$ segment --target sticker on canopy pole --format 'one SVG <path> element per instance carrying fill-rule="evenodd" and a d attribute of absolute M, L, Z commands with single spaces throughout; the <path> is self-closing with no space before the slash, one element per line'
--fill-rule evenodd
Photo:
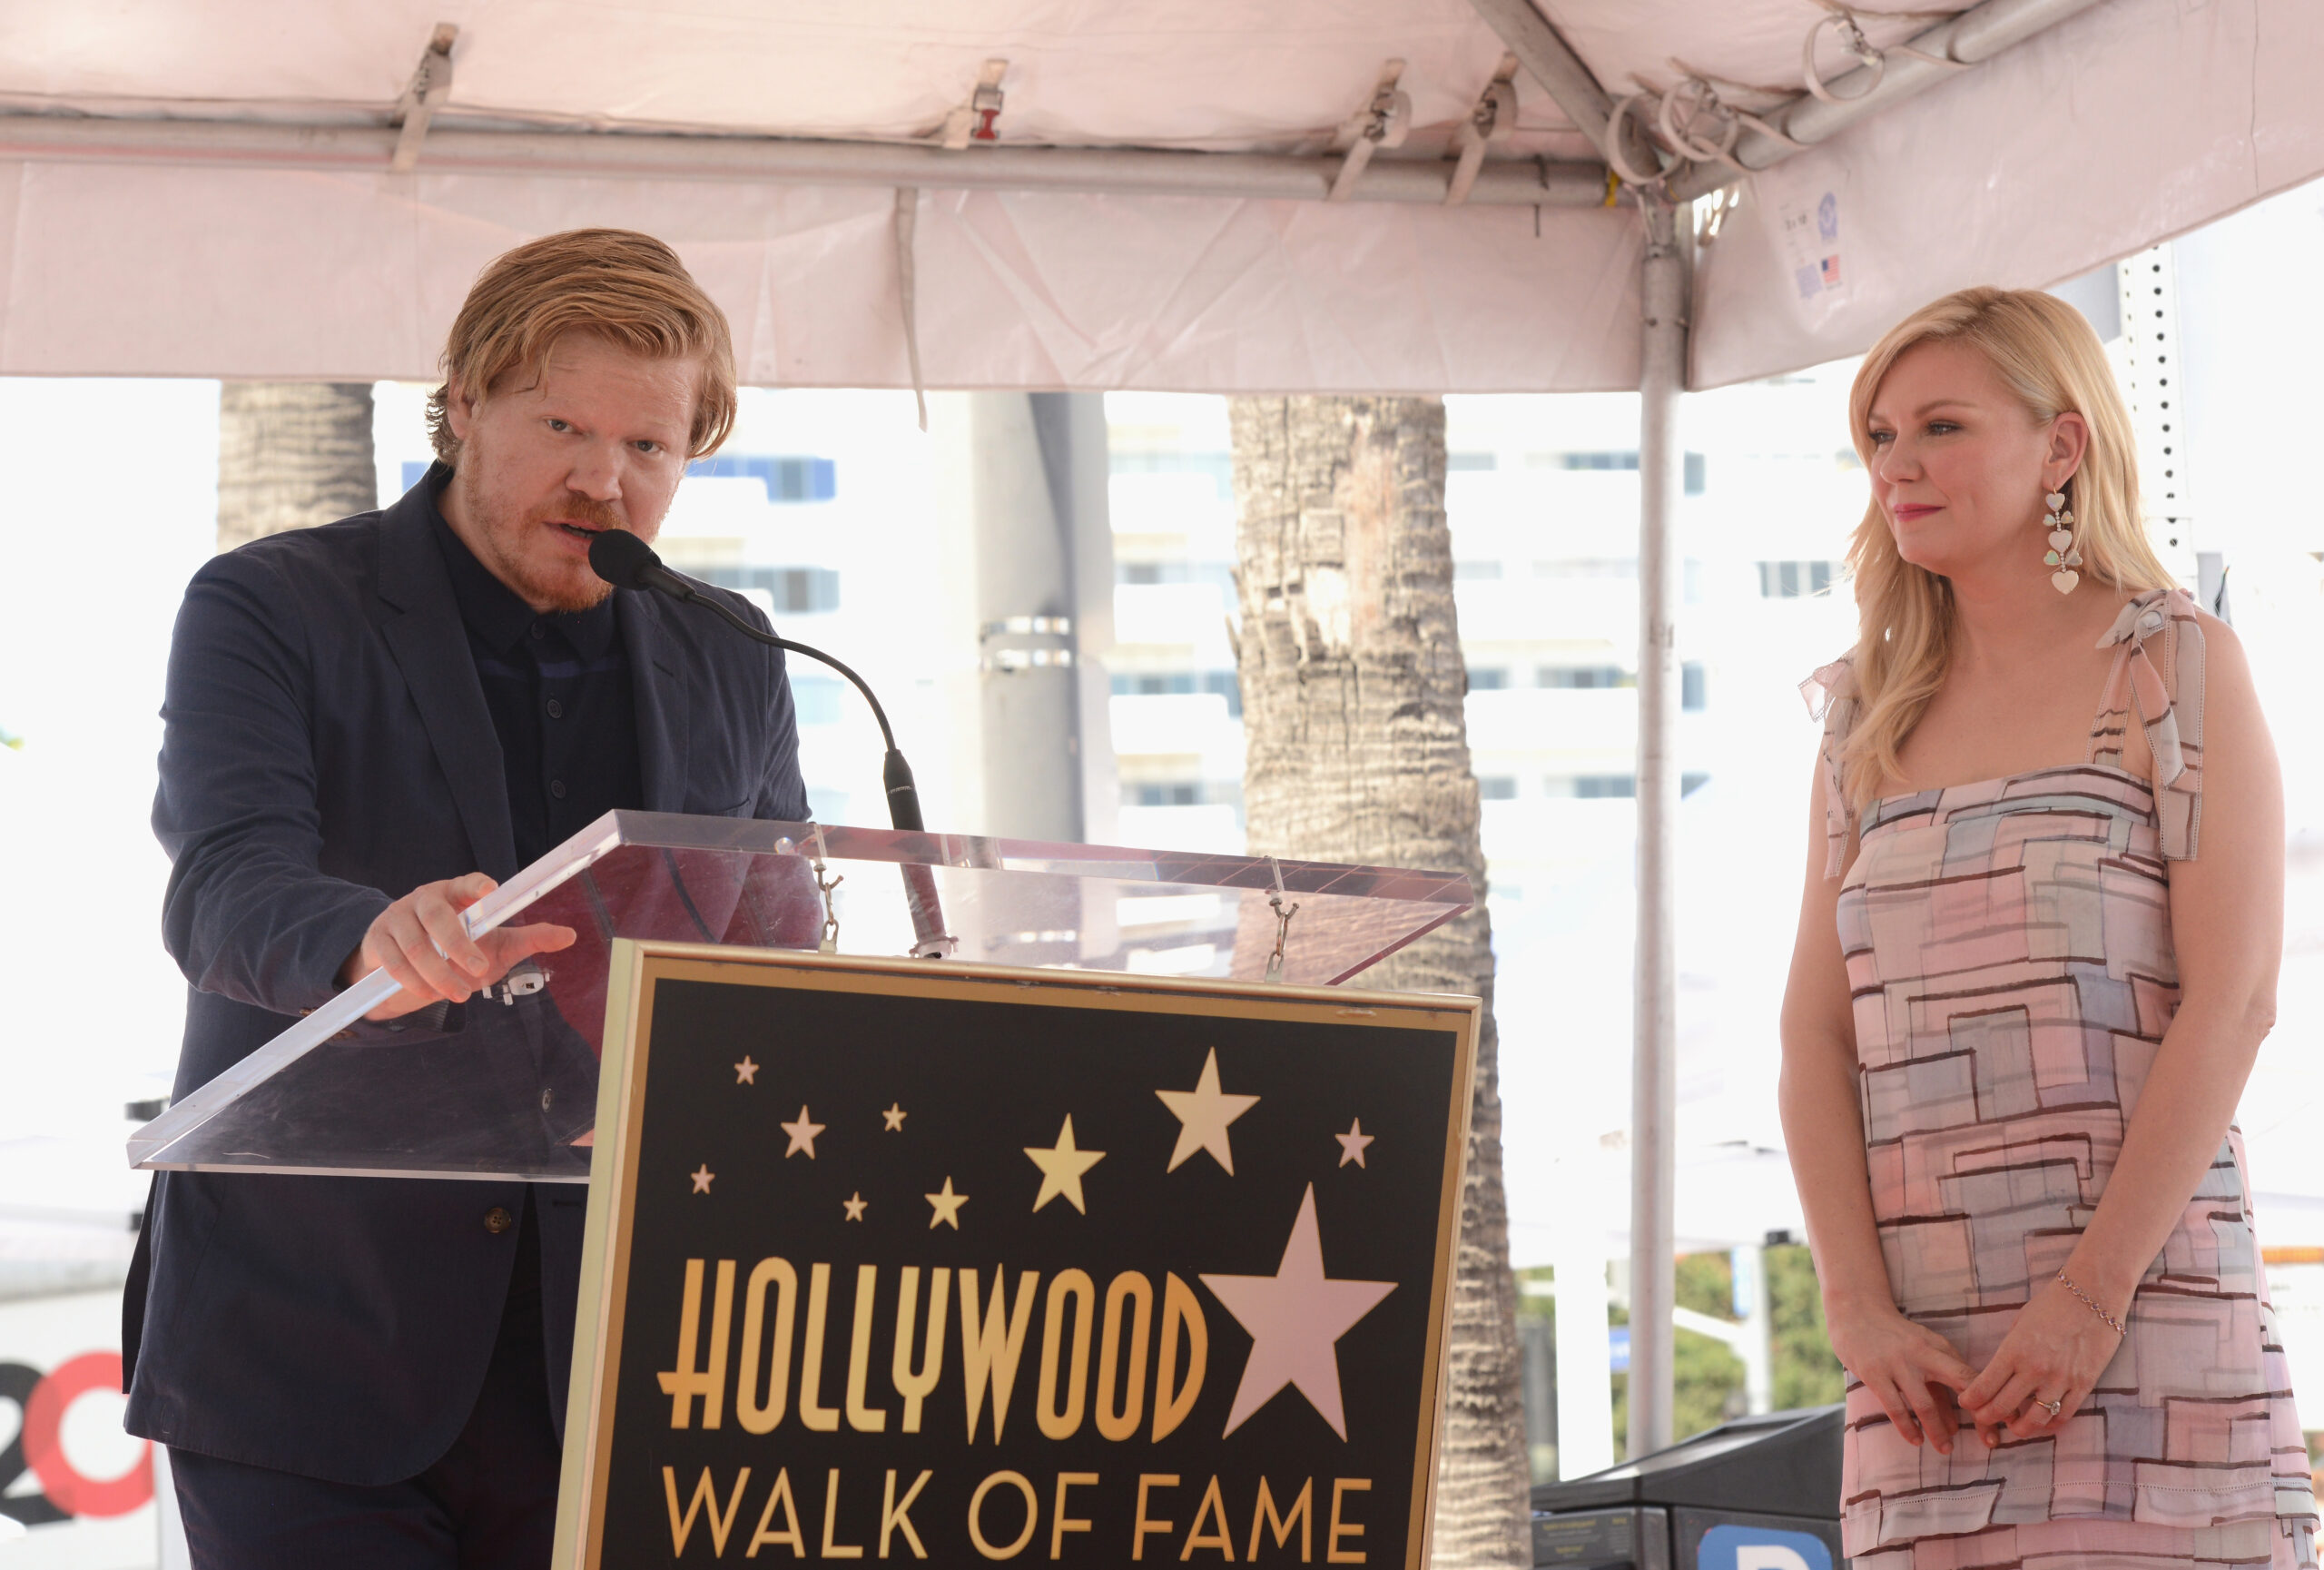
<path fill-rule="evenodd" d="M 1447 1324 L 1479 1007 L 1472 998 L 881 960 L 620 940 L 614 947 L 556 1565 L 640 1566 L 758 1557 L 1128 1563 L 1201 1560 L 1423 1565 L 1441 1440 Z"/>

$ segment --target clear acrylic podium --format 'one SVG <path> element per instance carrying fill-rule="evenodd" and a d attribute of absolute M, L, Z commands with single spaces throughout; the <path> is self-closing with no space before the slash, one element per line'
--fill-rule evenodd
<path fill-rule="evenodd" d="M 396 989 L 376 972 L 138 1131 L 128 1145 L 133 1165 L 155 1170 L 587 1181 L 612 939 L 655 939 L 980 963 L 1257 981 L 1271 974 L 1289 985 L 1334 985 L 1467 909 L 1474 896 L 1465 874 L 638 812 L 613 812 L 524 871 L 468 913 L 471 932 L 544 921 L 573 928 L 577 941 L 460 1006 L 380 1025 L 361 1019 Z"/>

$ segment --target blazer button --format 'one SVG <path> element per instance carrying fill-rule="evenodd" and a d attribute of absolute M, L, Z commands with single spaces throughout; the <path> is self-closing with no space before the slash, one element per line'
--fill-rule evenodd
<path fill-rule="evenodd" d="M 510 1211 L 504 1207 L 495 1206 L 486 1212 L 484 1224 L 487 1231 L 496 1235 L 505 1233 L 514 1223 L 514 1219 Z"/>

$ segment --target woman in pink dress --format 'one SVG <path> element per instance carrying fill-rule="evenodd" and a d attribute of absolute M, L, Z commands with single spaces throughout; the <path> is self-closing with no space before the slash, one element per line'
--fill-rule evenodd
<path fill-rule="evenodd" d="M 2006 1565 L 2249 1565 L 2313 1570 L 2317 1518 L 2307 1454 L 2264 1286 L 2234 1108 L 2272 1016 L 2282 931 L 2283 810 L 2277 762 L 2235 635 L 2172 585 L 2143 533 L 2129 419 L 2099 343 L 2079 313 L 2049 295 L 1977 289 L 1940 300 L 1896 327 L 1866 358 L 1851 394 L 1852 435 L 1873 494 L 1849 552 L 1862 627 L 1856 649 L 1807 684 L 1827 728 L 1813 797 L 1813 848 L 1783 1018 L 1782 1111 L 1835 1348 L 1848 1373 L 1843 1516 L 1846 1553 L 1878 1570 L 1960 1570 Z"/>

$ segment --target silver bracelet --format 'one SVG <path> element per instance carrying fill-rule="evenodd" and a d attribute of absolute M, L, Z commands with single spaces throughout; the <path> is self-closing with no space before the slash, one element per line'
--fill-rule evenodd
<path fill-rule="evenodd" d="M 2060 1269 L 2055 1279 L 2120 1337 L 2127 1337 L 2127 1331 L 2122 1322 L 2110 1314 Z"/>

